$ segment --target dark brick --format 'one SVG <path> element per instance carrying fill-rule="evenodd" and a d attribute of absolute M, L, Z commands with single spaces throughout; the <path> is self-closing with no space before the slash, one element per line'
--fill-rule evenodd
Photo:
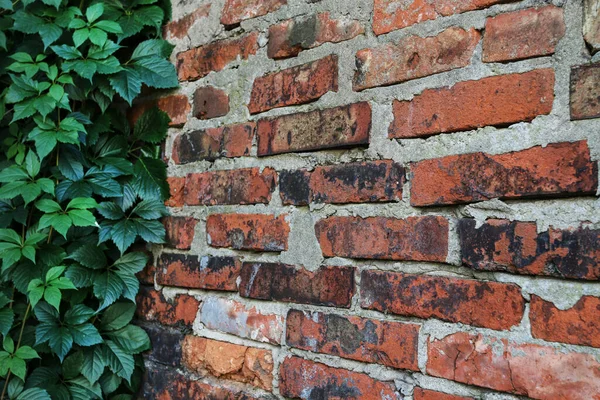
<path fill-rule="evenodd" d="M 196 289 L 202 289 L 228 291 L 236 291 L 237 287 L 236 280 L 240 273 L 241 263 L 237 258 L 231 257 L 218 257 L 175 254 L 162 254 L 159 260 L 159 266 L 156 278 L 158 284 L 168 286 L 172 286 Z"/>
<path fill-rule="evenodd" d="M 179 367 L 182 357 L 182 352 L 181 345 L 184 338 L 184 334 L 177 330 L 153 325 L 145 325 L 142 326 L 149 336 L 152 348 L 148 353 L 148 357 L 151 361 L 175 367 Z"/>
<path fill-rule="evenodd" d="M 570 107 L 571 119 L 575 120 L 592 118 L 596 118 L 600 117 L 600 63 L 587 65 L 576 67 L 571 69 L 570 92 Z"/>
<path fill-rule="evenodd" d="M 471 219 L 461 219 L 458 225 L 463 263 L 472 268 L 484 271 L 502 271 L 520 274 L 550 276 L 563 278 L 596 280 L 600 278 L 600 230 L 587 228 L 569 229 L 552 229 L 538 234 L 536 223 L 493 219 L 488 220 L 480 227 L 476 229 L 476 221 Z"/>
<path fill-rule="evenodd" d="M 424 275 L 418 275 L 378 271 L 363 271 L 361 277 L 361 307 L 386 312 L 426 319 L 433 318 L 456 323 L 462 323 L 497 330 L 505 330 L 519 324 L 523 317 L 525 302 L 517 285 Z"/>
<path fill-rule="evenodd" d="M 239 291 L 242 297 L 264 300 L 270 300 L 348 308 L 355 290 L 354 281 L 354 268 L 338 266 L 324 266 L 313 272 L 306 269 L 278 263 L 247 263 L 243 263 Z"/>
<path fill-rule="evenodd" d="M 178 217 L 170 216 L 163 218 L 166 234 L 166 242 L 167 246 L 183 250 L 190 249 L 192 242 L 194 238 L 195 228 L 198 222 L 199 221 L 192 217 Z"/>
<path fill-rule="evenodd" d="M 194 94 L 194 116 L 199 119 L 210 119 L 227 115 L 230 109 L 229 102 L 229 97 L 225 91 L 212 87 L 199 87 Z"/>

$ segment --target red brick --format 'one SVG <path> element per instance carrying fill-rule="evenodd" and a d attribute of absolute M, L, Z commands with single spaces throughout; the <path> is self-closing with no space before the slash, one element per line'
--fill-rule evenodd
<path fill-rule="evenodd" d="M 211 4 L 204 4 L 192 12 L 177 20 L 169 22 L 164 28 L 164 35 L 165 39 L 172 38 L 182 39 L 187 36 L 190 28 L 200 19 L 208 17 L 211 8 Z"/>
<path fill-rule="evenodd" d="M 258 156 L 264 156 L 292 152 L 314 151 L 331 148 L 337 148 L 362 145 L 368 145 L 371 128 L 371 108 L 369 103 L 363 102 L 340 107 L 303 113 L 298 113 L 267 119 L 258 120 Z"/>
<path fill-rule="evenodd" d="M 524 121 L 529 122 L 539 115 L 551 113 L 554 97 L 554 72 L 551 68 L 519 74 L 504 75 L 457 83 L 452 87 L 426 90 L 409 101 L 393 101 L 394 120 L 389 129 L 389 137 L 400 138 L 427 137 L 435 134 L 475 129 L 486 126 L 494 126 L 501 127 Z"/>
<path fill-rule="evenodd" d="M 276 314 L 263 313 L 254 307 L 249 307 L 240 302 L 233 300 L 215 297 L 207 297 L 201 306 L 200 322 L 207 328 L 262 342 L 277 344 L 281 343 L 284 325 L 284 317 Z"/>
<path fill-rule="evenodd" d="M 159 259 L 159 267 L 157 271 L 156 282 L 161 285 L 181 287 L 195 289 L 202 289 L 228 291 L 236 291 L 237 287 L 236 280 L 240 274 L 241 267 L 241 263 L 237 258 L 231 257 L 218 257 L 204 256 L 199 258 L 198 256 L 177 254 L 168 254 L 164 253 Z"/>
<path fill-rule="evenodd" d="M 162 97 L 157 99 L 144 101 L 136 104 L 128 111 L 128 119 L 132 125 L 147 111 L 155 106 L 169 115 L 170 120 L 169 126 L 176 127 L 183 126 L 187 121 L 187 117 L 192 108 L 186 95 L 177 94 Z"/>
<path fill-rule="evenodd" d="M 176 137 L 173 144 L 173 152 L 172 159 L 177 164 L 185 164 L 204 160 L 213 161 L 221 157 L 233 158 L 236 157 L 249 156 L 256 128 L 256 123 L 250 122 L 240 124 L 183 133 Z"/>
<path fill-rule="evenodd" d="M 193 242 L 195 228 L 198 221 L 191 217 L 179 217 L 169 216 L 162 219 L 166 232 L 166 242 L 167 246 L 183 250 L 187 250 L 191 248 L 192 240 Z"/>
<path fill-rule="evenodd" d="M 494 155 L 478 153 L 450 156 L 413 163 L 411 167 L 411 206 L 421 206 L 468 203 L 487 200 L 495 198 L 510 199 L 533 197 L 564 197 L 570 195 L 595 194 L 598 181 L 597 163 L 592 161 L 586 141 L 550 144 L 545 147 L 538 146 L 517 152 Z"/>
<path fill-rule="evenodd" d="M 267 53 L 269 57 L 277 59 L 292 57 L 298 55 L 301 51 L 317 47 L 327 42 L 336 43 L 348 40 L 364 33 L 364 29 L 360 22 L 343 17 L 338 19 L 331 18 L 329 12 L 325 12 L 316 14 L 304 18 L 290 19 L 269 28 L 269 40 Z"/>
<path fill-rule="evenodd" d="M 170 197 L 165 203 L 166 206 L 173 207 L 182 207 L 183 205 L 184 188 L 186 177 L 168 177 L 167 179 L 170 189 Z"/>
<path fill-rule="evenodd" d="M 199 79 L 207 75 L 211 72 L 217 72 L 222 70 L 231 63 L 239 59 L 244 60 L 248 59 L 250 55 L 255 55 L 258 49 L 258 33 L 254 32 L 239 38 L 222 40 L 179 53 L 177 56 L 177 70 L 180 81 L 191 81 Z"/>
<path fill-rule="evenodd" d="M 356 317 L 346 317 L 338 315 L 318 312 L 305 312 L 297 310 L 290 310 L 287 316 L 286 345 L 313 352 L 329 354 L 363 362 L 383 364 L 390 367 L 418 371 L 418 343 L 419 325 L 406 323 L 392 322 Z"/>
<path fill-rule="evenodd" d="M 286 397 L 308 400 L 317 399 L 342 399 L 365 400 L 383 399 L 390 400 L 399 400 L 403 397 L 395 391 L 394 383 L 377 381 L 365 374 L 329 367 L 325 365 L 296 357 L 289 357 L 284 360 L 280 367 L 280 384 L 279 389 L 281 394 Z"/>
<path fill-rule="evenodd" d="M 349 308 L 355 290 L 354 281 L 354 267 L 331 266 L 321 267 L 315 271 L 311 271 L 301 268 L 283 264 L 271 263 L 244 263 L 242 267 L 239 293 L 243 297 L 265 300 L 271 300 L 328 306 Z"/>
<path fill-rule="evenodd" d="M 517 285 L 425 275 L 418 275 L 378 271 L 363 271 L 361 277 L 361 307 L 406 316 L 412 316 L 424 319 L 433 318 L 456 323 L 462 323 L 491 329 L 504 330 L 519 324 L 523 317 L 525 302 Z"/>
<path fill-rule="evenodd" d="M 244 169 L 215 171 L 200 173 L 188 174 L 185 185 L 184 201 L 186 205 L 223 205 L 246 204 L 268 204 L 276 185 L 277 173 L 271 168 L 265 168 L 261 171 L 257 168 L 248 168 Z"/>
<path fill-rule="evenodd" d="M 433 1 L 413 0 L 374 0 L 373 29 L 376 35 L 381 35 L 389 32 L 443 16 L 448 16 L 474 10 L 486 8 L 495 4 L 511 2 L 516 0 L 437 0 Z"/>
<path fill-rule="evenodd" d="M 330 217 L 316 222 L 315 230 L 323 255 L 327 257 L 343 257 L 365 259 L 429 261 L 446 262 L 448 247 L 448 222 L 445 218 L 436 216 L 424 216 L 401 219 L 378 217 L 363 218 L 357 217 Z"/>
<path fill-rule="evenodd" d="M 156 266 L 150 260 L 149 264 L 146 265 L 143 270 L 137 273 L 136 276 L 140 282 L 140 283 L 150 285 L 154 285 L 154 279 L 156 272 Z"/>
<path fill-rule="evenodd" d="M 467 66 L 480 39 L 480 33 L 474 29 L 466 30 L 461 28 L 453 27 L 442 32 L 436 36 L 428 37 L 410 36 L 402 39 L 395 44 L 387 44 L 374 48 L 369 48 L 358 51 L 356 55 L 357 70 L 353 82 L 353 90 L 358 91 L 374 87 L 395 84 Z"/>
<path fill-rule="evenodd" d="M 151 364 L 146 369 L 146 374 L 141 395 L 143 399 L 154 400 L 180 400 L 184 399 L 205 400 L 266 400 L 269 398 L 261 396 L 256 397 L 238 386 L 228 385 L 216 385 L 194 380 L 169 368 L 155 364 Z"/>
<path fill-rule="evenodd" d="M 265 15 L 269 13 L 277 10 L 283 5 L 287 4 L 287 0 L 227 0 L 221 14 L 221 23 L 227 26 L 239 24 L 241 21 Z"/>
<path fill-rule="evenodd" d="M 170 301 L 166 300 L 162 293 L 151 288 L 142 286 L 136 298 L 137 307 L 136 314 L 139 318 L 148 321 L 156 321 L 163 325 L 170 325 L 168 326 L 181 325 L 191 327 L 196 317 L 200 302 L 191 296 L 182 294 L 175 296 L 174 300 Z"/>
<path fill-rule="evenodd" d="M 402 199 L 402 187 L 405 182 L 405 171 L 402 166 L 390 160 L 369 162 L 342 164 L 331 166 L 318 166 L 311 173 L 307 170 L 286 171 L 280 172 L 280 195 L 284 204 L 306 205 L 312 202 L 319 203 L 352 203 L 393 201 Z"/>
<path fill-rule="evenodd" d="M 229 104 L 229 97 L 225 91 L 212 87 L 199 87 L 194 94 L 194 116 L 199 119 L 210 119 L 227 115 L 230 109 Z"/>
<path fill-rule="evenodd" d="M 562 278 L 595 280 L 600 279 L 600 230 L 587 228 L 569 229 L 556 229 L 551 227 L 547 232 L 538 233 L 536 222 L 527 222 L 491 219 L 478 228 L 474 219 L 461 219 L 458 226 L 463 263 L 471 268 L 484 271 L 501 271 L 520 274 L 550 276 Z"/>
<path fill-rule="evenodd" d="M 565 33 L 565 26 L 563 12 L 561 8 L 550 5 L 541 8 L 521 10 L 503 14 L 487 19 L 485 29 L 482 58 L 484 62 L 497 62 L 510 61 L 534 57 L 550 55 L 554 53 L 556 45 Z"/>
<path fill-rule="evenodd" d="M 307 103 L 314 101 L 330 91 L 337 92 L 338 88 L 338 59 L 336 55 L 331 55 L 319 60 L 266 75 L 255 79 L 248 108 L 251 114 L 259 113 L 276 108 Z"/>
<path fill-rule="evenodd" d="M 415 387 L 413 395 L 413 400 L 475 400 L 470 397 L 465 397 L 448 394 L 430 390 L 424 389 L 417 387 Z"/>
<path fill-rule="evenodd" d="M 598 94 L 600 93 L 600 63 L 587 65 L 576 67 L 571 70 L 570 91 L 570 109 L 571 119 L 575 120 L 592 118 L 596 118 L 600 117 L 600 99 Z"/>
<path fill-rule="evenodd" d="M 579 345 L 596 347 L 600 348 L 600 298 L 591 296 L 582 296 L 576 304 L 569 309 L 563 310 L 559 309 L 552 303 L 544 300 L 538 296 L 532 295 L 531 300 L 530 318 L 533 337 L 549 341 Z"/>
<path fill-rule="evenodd" d="M 583 30 L 584 38 L 589 48 L 591 48 L 592 54 L 600 50 L 600 9 L 598 0 L 584 0 L 583 5 Z"/>
<path fill-rule="evenodd" d="M 579 353 L 565 352 L 557 348 L 526 343 L 520 344 L 504 339 L 471 335 L 464 333 L 457 333 L 438 340 L 431 340 L 428 347 L 427 374 L 469 384 L 544 400 L 557 399 L 582 400 L 597 399 L 600 392 L 600 364 L 593 355 Z"/>
<path fill-rule="evenodd" d="M 190 370 L 203 374 L 207 373 L 221 379 L 226 379 L 246 383 L 267 390 L 272 390 L 273 370 L 273 360 L 271 352 L 267 350 L 250 347 L 204 338 L 188 335 L 184 340 L 182 347 L 183 357 L 183 365 Z"/>
<path fill-rule="evenodd" d="M 269 251 L 284 251 L 288 249 L 288 237 L 290 228 L 285 214 L 276 217 L 272 215 L 260 214 L 213 214 L 208 216 L 206 223 L 206 230 L 209 245 L 213 247 L 226 247 L 238 250 Z"/>

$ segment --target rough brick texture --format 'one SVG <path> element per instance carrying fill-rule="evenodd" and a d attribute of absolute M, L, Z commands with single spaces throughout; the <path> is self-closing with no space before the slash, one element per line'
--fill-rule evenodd
<path fill-rule="evenodd" d="M 393 383 L 377 381 L 365 374 L 329 367 L 323 364 L 312 362 L 296 357 L 292 357 L 284 360 L 280 367 L 280 391 L 283 396 L 305 400 L 316 399 L 354 399 L 358 400 L 381 399 L 398 400 L 402 398 L 395 390 Z"/>
<path fill-rule="evenodd" d="M 500 330 L 508 329 L 519 324 L 524 314 L 525 301 L 517 285 L 433 276 L 374 271 L 363 271 L 361 277 L 360 305 L 365 308 L 407 316 L 413 316 L 425 319 L 432 318 Z"/>
<path fill-rule="evenodd" d="M 435 36 L 429 37 L 409 36 L 394 44 L 390 44 L 370 49 L 360 50 L 356 55 L 357 70 L 354 77 L 353 84 L 354 90 L 362 90 L 378 86 L 391 85 L 467 66 L 480 39 L 480 33 L 473 29 L 467 30 L 459 28 L 450 28 Z"/>
<path fill-rule="evenodd" d="M 337 307 L 349 307 L 351 299 L 354 293 L 354 268 L 337 266 L 322 267 L 313 272 L 302 268 L 283 264 L 267 263 L 243 263 L 239 291 L 241 296 L 254 299 L 282 301 L 305 304 L 312 304 Z"/>
<path fill-rule="evenodd" d="M 405 182 L 405 169 L 399 164 L 387 160 L 382 161 L 359 163 L 349 163 L 332 166 L 320 166 L 311 171 L 304 170 L 284 171 L 280 173 L 280 195 L 284 204 L 305 205 L 313 202 L 318 203 L 349 203 L 382 202 L 398 200 L 402 199 L 402 187 Z"/>
<path fill-rule="evenodd" d="M 539 146 L 513 153 L 494 155 L 483 153 L 474 153 L 422 161 L 412 164 L 411 205 L 422 206 L 466 203 L 496 198 L 513 199 L 531 197 L 595 194 L 598 183 L 598 173 L 597 162 L 591 160 L 588 146 L 585 141 L 551 144 L 545 147 Z"/>
<path fill-rule="evenodd" d="M 516 0 L 463 0 L 459 1 L 451 0 L 438 0 L 434 1 L 412 0 L 374 0 L 374 6 L 373 29 L 376 35 L 380 35 L 398 29 L 404 28 L 424 21 L 431 20 L 444 16 L 448 16 L 465 12 L 485 8 L 497 4 L 510 2 Z"/>
<path fill-rule="evenodd" d="M 186 205 L 213 205 L 236 204 L 256 204 L 269 202 L 277 180 L 277 174 L 272 168 L 266 168 L 262 171 L 258 168 L 247 168 L 243 169 L 218 171 L 195 174 L 190 174 L 186 177 L 183 200 Z"/>
<path fill-rule="evenodd" d="M 488 220 L 478 228 L 474 219 L 463 219 L 458 223 L 463 263 L 472 268 L 485 271 L 504 271 L 518 274 L 551 276 L 560 278 L 596 280 L 600 278 L 600 230 L 587 228 L 571 229 L 552 229 L 538 234 L 536 223 L 493 219 Z"/>
<path fill-rule="evenodd" d="M 394 120 L 390 127 L 389 137 L 400 138 L 425 137 L 440 133 L 468 130 L 488 126 L 506 126 L 513 123 L 530 121 L 539 115 L 551 113 L 554 96 L 554 72 L 551 68 L 519 74 L 504 75 L 458 83 L 450 88 L 430 89 L 425 91 L 409 101 L 395 101 L 393 105 Z"/>
<path fill-rule="evenodd" d="M 367 103 L 356 103 L 351 105 L 330 109 L 320 110 L 312 112 L 287 115 L 270 119 L 261 119 L 258 123 L 258 156 L 264 156 L 283 153 L 308 151 L 368 144 L 371 125 L 371 106 Z"/>
<path fill-rule="evenodd" d="M 464 383 L 522 395 L 538 399 L 561 399 L 585 400 L 597 398 L 600 391 L 600 364 L 593 355 L 570 352 L 563 352 L 556 348 L 526 343 L 521 344 L 506 340 L 463 333 L 457 333 L 438 340 L 431 340 L 428 349 L 427 373 L 432 375 L 449 379 Z"/>
<path fill-rule="evenodd" d="M 161 150 L 170 186 L 165 244 L 138 248 L 150 256 L 148 266 L 137 275 L 144 286 L 138 299 L 138 323 L 148 331 L 154 348 L 143 356 L 147 371 L 140 396 L 147 399 L 260 400 L 304 399 L 309 400 L 481 400 L 485 399 L 600 400 L 600 205 L 598 188 L 600 141 L 600 0 L 223 0 L 173 3 L 174 20 L 164 28 L 163 37 L 174 45 L 172 56 L 182 87 L 167 93 L 148 93 L 126 114 L 131 124 L 155 104 L 173 119 Z M 104 146 L 99 142 L 94 150 L 99 168 L 103 168 Z"/>
<path fill-rule="evenodd" d="M 549 55 L 554 53 L 556 45 L 565 33 L 565 26 L 562 8 L 552 6 L 547 6 L 536 9 L 528 9 L 499 15 L 486 21 L 482 57 L 484 62 L 503 62 L 511 60 L 517 60 L 532 57 Z"/>
<path fill-rule="evenodd" d="M 215 340 L 193 336 L 186 336 L 182 344 L 183 360 L 183 365 L 193 371 L 200 373 L 206 372 L 216 377 L 250 384 L 266 390 L 272 390 L 272 382 L 273 360 L 271 352 L 267 350 L 233 344 Z"/>
<path fill-rule="evenodd" d="M 160 257 L 159 262 L 156 279 L 158 284 L 168 286 L 175 286 L 196 289 L 205 289 L 227 291 L 237 291 L 237 286 L 236 281 L 239 276 L 241 268 L 241 262 L 237 259 L 233 257 L 225 257 L 197 256 L 165 253 Z"/>
<path fill-rule="evenodd" d="M 372 259 L 430 261 L 446 262 L 448 247 L 448 222 L 444 217 L 430 216 L 400 219 L 377 217 L 368 218 L 350 217 L 330 217 L 317 222 L 315 229 L 323 255 L 327 257 L 340 257 Z"/>
<path fill-rule="evenodd" d="M 540 297 L 533 295 L 531 299 L 531 310 L 530 315 L 532 331 L 533 336 L 548 341 L 566 343 L 585 346 L 600 347 L 600 298 L 591 296 L 583 296 L 572 308 L 564 310 L 559 309 L 552 303 L 544 300 Z"/>
<path fill-rule="evenodd" d="M 254 82 L 248 107 L 251 114 L 263 112 L 275 108 L 302 104 L 314 101 L 330 91 L 337 92 L 338 88 L 338 56 L 329 56 L 319 60 L 287 69 L 279 72 L 275 72 L 256 79 Z"/>
<path fill-rule="evenodd" d="M 288 246 L 289 225 L 287 221 L 287 215 L 281 215 L 277 217 L 272 215 L 258 214 L 213 214 L 208 217 L 206 222 L 207 236 L 210 245 L 214 247 L 227 247 L 239 250 L 268 251 L 275 251 L 275 252 L 287 250 Z"/>
<path fill-rule="evenodd" d="M 417 347 L 419 326 L 415 324 L 383 321 L 357 317 L 346 317 L 334 314 L 326 314 L 319 312 L 304 312 L 297 310 L 290 310 L 287 316 L 286 344 L 304 350 L 335 355 L 345 358 L 372 363 L 377 363 L 396 368 L 414 370 L 418 371 L 417 358 Z"/>

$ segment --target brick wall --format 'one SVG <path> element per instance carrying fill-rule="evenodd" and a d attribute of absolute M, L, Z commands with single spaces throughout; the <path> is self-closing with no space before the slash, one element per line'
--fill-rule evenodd
<path fill-rule="evenodd" d="M 143 391 L 147 399 L 412 399 L 417 400 L 600 399 L 600 207 L 597 163 L 600 158 L 600 62 L 599 0 L 345 0 L 200 0 L 174 3 L 174 18 L 164 35 L 177 46 L 173 55 L 182 89 L 140 102 L 139 109 L 156 104 L 171 115 L 173 125 L 165 150 L 172 190 L 167 245 L 154 249 L 155 262 L 144 272 L 138 314 L 155 347 L 146 358 L 148 370 Z"/>

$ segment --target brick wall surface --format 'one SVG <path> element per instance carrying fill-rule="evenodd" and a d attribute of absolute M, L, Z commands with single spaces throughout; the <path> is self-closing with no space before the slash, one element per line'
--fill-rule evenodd
<path fill-rule="evenodd" d="M 600 400 L 600 201 L 598 197 L 598 161 L 600 157 L 600 52 L 600 0 L 175 0 L 172 20 L 163 33 L 176 47 L 172 57 L 182 86 L 177 92 L 156 94 L 137 104 L 130 118 L 155 105 L 170 114 L 173 122 L 165 149 L 171 187 L 166 245 L 152 249 L 155 259 L 141 275 L 138 320 L 149 332 L 154 347 L 145 359 L 147 370 L 141 397 L 151 399 L 301 399 L 512 400 L 523 399 Z"/>

